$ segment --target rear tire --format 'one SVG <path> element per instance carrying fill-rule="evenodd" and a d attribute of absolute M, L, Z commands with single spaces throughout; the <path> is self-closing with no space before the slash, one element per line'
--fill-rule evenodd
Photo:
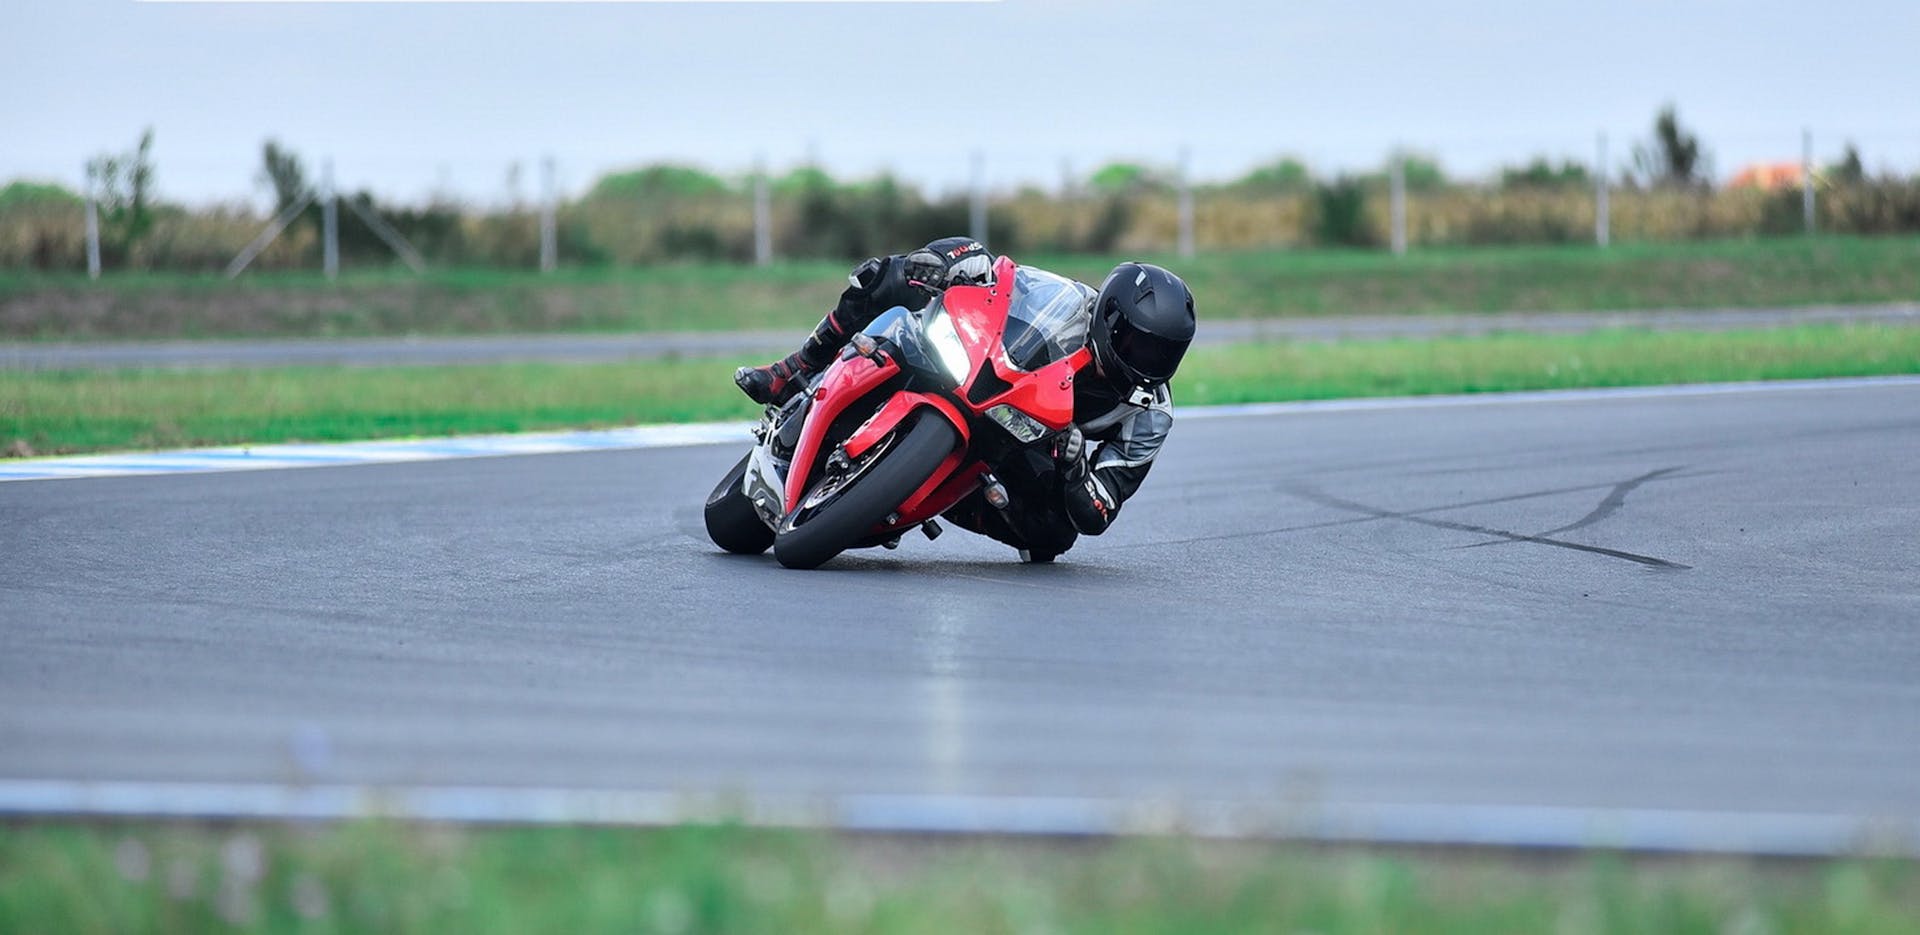
<path fill-rule="evenodd" d="M 945 418 L 936 413 L 923 413 L 893 450 L 881 454 L 875 464 L 832 499 L 819 506 L 798 525 L 791 525 L 791 516 L 774 538 L 775 559 L 788 568 L 807 569 L 818 567 L 861 540 L 927 480 L 958 444 L 958 432 Z"/>
<path fill-rule="evenodd" d="M 774 532 L 761 519 L 743 490 L 745 472 L 752 455 L 750 451 L 747 456 L 743 457 L 714 489 L 707 500 L 704 513 L 706 527 L 712 541 L 726 551 L 737 554 L 757 555 L 766 551 L 774 542 Z"/>

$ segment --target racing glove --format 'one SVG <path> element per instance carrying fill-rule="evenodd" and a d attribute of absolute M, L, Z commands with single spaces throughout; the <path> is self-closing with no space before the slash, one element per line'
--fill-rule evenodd
<path fill-rule="evenodd" d="M 1077 473 L 1064 477 L 1063 494 L 1065 512 L 1076 529 L 1087 535 L 1100 535 L 1109 527 L 1119 506 L 1094 472 L 1086 469 L 1083 461 Z"/>
<path fill-rule="evenodd" d="M 1070 468 L 1077 465 L 1084 471 L 1086 453 L 1084 435 L 1077 425 L 1070 425 L 1068 429 L 1055 435 L 1053 454 L 1055 462 L 1063 474 L 1068 473 Z"/>
<path fill-rule="evenodd" d="M 905 278 L 936 292 L 952 285 L 984 285 L 991 279 L 992 259 L 985 246 L 969 237 L 949 237 L 933 241 L 905 256 Z"/>
<path fill-rule="evenodd" d="M 1062 477 L 1063 503 L 1066 514 L 1076 529 L 1087 535 L 1099 535 L 1109 527 L 1119 504 L 1091 469 L 1083 433 L 1075 426 L 1055 437 L 1054 456 Z"/>

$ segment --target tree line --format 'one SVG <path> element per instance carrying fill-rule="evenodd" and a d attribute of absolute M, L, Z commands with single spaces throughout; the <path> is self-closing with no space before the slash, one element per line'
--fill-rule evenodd
<path fill-rule="evenodd" d="M 728 178 L 688 165 L 658 164 L 608 174 L 557 209 L 560 256 L 570 265 L 752 260 L 754 237 L 753 178 Z M 1295 157 L 1279 157 L 1226 182 L 1194 186 L 1198 239 L 1204 248 L 1323 246 L 1372 247 L 1384 242 L 1388 169 L 1323 175 Z M 1595 168 L 1578 160 L 1538 158 L 1501 168 L 1490 180 L 1456 179 L 1426 153 L 1395 156 L 1415 211 L 1411 220 L 1414 244 L 1574 242 L 1591 236 Z M 1623 240 L 1788 234 L 1801 229 L 1798 185 L 1752 190 L 1715 189 L 1710 151 L 1671 106 L 1661 109 L 1611 184 Z M 993 197 L 987 237 L 996 250 L 1060 254 L 1166 250 L 1170 243 L 1178 176 L 1162 167 L 1113 161 L 1053 192 L 1026 189 Z M 791 258 L 857 258 L 968 229 L 969 213 L 965 195 L 932 196 L 892 175 L 842 181 L 815 167 L 800 167 L 769 180 L 776 253 Z M 265 219 L 233 206 L 193 210 L 156 199 L 151 129 L 126 150 L 101 154 L 87 163 L 87 184 L 98 208 L 102 257 L 109 268 L 218 269 L 257 233 Z M 422 204 L 398 204 L 363 190 L 339 193 L 361 210 L 339 212 L 338 243 L 344 262 L 385 265 L 392 254 L 359 215 L 373 215 L 404 237 L 434 264 L 525 268 L 538 262 L 537 211 L 517 197 L 504 207 L 480 208 L 438 196 Z M 19 181 L 0 188 L 0 267 L 72 270 L 84 251 L 77 219 L 83 196 L 58 186 Z M 1823 230 L 1866 233 L 1920 232 L 1920 179 L 1867 173 L 1857 149 L 1849 143 L 1841 160 L 1818 171 Z M 280 141 L 267 140 L 255 183 L 271 196 L 274 216 L 301 208 L 258 266 L 310 269 L 320 249 L 322 215 L 308 162 Z"/>

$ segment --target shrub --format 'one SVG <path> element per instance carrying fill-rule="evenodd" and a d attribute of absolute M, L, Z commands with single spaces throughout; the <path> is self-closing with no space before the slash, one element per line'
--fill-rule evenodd
<path fill-rule="evenodd" d="M 1310 191 L 1313 186 L 1313 178 L 1307 166 L 1296 158 L 1284 157 L 1254 169 L 1234 182 L 1231 186 L 1244 192 L 1258 194 L 1296 194 Z"/>
<path fill-rule="evenodd" d="M 1379 241 L 1368 222 L 1366 188 L 1362 181 L 1348 176 L 1342 176 L 1331 182 L 1320 184 L 1315 189 L 1311 223 L 1316 243 L 1330 246 L 1374 246 Z"/>
<path fill-rule="evenodd" d="M 1578 187 L 1583 189 L 1590 184 L 1590 177 L 1587 167 L 1572 160 L 1565 160 L 1558 167 L 1545 157 L 1537 157 L 1522 166 L 1502 168 L 1500 178 L 1500 189 L 1507 190 Z"/>

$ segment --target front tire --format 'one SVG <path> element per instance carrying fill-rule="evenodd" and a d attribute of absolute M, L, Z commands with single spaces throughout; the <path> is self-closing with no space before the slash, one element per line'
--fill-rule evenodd
<path fill-rule="evenodd" d="M 804 517 L 789 516 L 773 540 L 775 559 L 788 568 L 804 569 L 817 568 L 863 538 L 927 480 L 958 444 L 958 433 L 946 419 L 934 413 L 925 413 L 908 429 L 896 447 L 877 456 L 879 460 L 837 494 Z"/>
<path fill-rule="evenodd" d="M 761 519 L 743 490 L 744 476 L 752 455 L 749 451 L 714 489 L 707 500 L 705 508 L 705 524 L 711 540 L 722 549 L 735 554 L 757 555 L 766 551 L 774 542 L 774 532 Z"/>

